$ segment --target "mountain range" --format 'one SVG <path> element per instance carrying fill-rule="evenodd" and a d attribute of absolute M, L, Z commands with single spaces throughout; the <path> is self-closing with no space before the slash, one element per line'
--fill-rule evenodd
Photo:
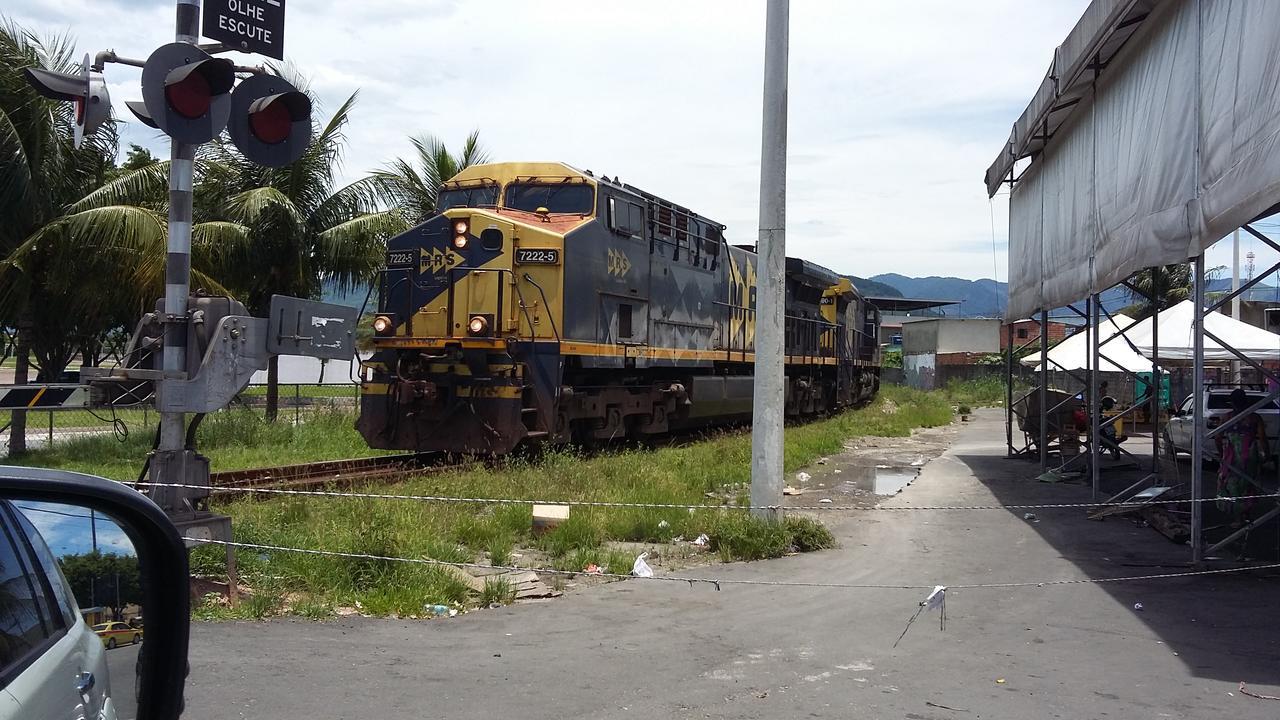
<path fill-rule="evenodd" d="M 941 276 L 911 277 L 895 273 L 885 273 L 866 278 L 848 277 L 864 296 L 887 298 L 903 297 L 908 298 L 952 301 L 959 305 L 944 308 L 946 315 L 969 317 L 1001 317 L 1005 306 L 1007 289 L 1007 283 L 984 278 L 976 280 Z M 343 296 L 336 292 L 336 287 L 326 282 L 323 295 L 324 301 L 357 307 L 364 303 L 367 289 L 360 289 Z M 1116 312 L 1132 304 L 1133 300 L 1125 288 L 1113 288 L 1102 294 L 1103 306 L 1110 312 Z M 1280 287 L 1263 283 L 1251 289 L 1246 298 L 1250 300 L 1280 300 Z M 1230 279 L 1214 279 L 1206 286 L 1209 293 L 1228 292 L 1231 285 Z M 1053 312 L 1056 317 L 1070 312 Z M 370 303 L 376 302 L 376 298 L 371 298 Z"/>
<path fill-rule="evenodd" d="M 953 301 L 959 305 L 945 308 L 947 315 L 969 317 L 1001 317 L 1005 306 L 1008 283 L 987 279 L 972 280 L 953 277 L 910 277 L 894 273 L 886 273 L 866 278 L 849 277 L 861 293 L 869 297 L 899 297 Z M 1102 305 L 1109 312 L 1115 312 L 1133 304 L 1134 300 L 1124 287 L 1115 287 L 1101 294 Z M 1261 283 L 1248 291 L 1245 300 L 1280 300 L 1280 286 Z M 1209 280 L 1206 289 L 1209 294 L 1230 292 L 1232 282 L 1228 277 Z M 1056 316 L 1070 313 L 1066 311 L 1051 313 Z"/>

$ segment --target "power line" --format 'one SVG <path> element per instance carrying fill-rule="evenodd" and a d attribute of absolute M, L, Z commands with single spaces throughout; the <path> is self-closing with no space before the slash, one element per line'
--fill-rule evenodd
<path fill-rule="evenodd" d="M 209 490 L 214 493 L 243 493 L 357 499 L 367 499 L 475 504 L 546 505 L 611 508 L 704 510 L 878 511 L 891 512 L 916 511 L 970 511 L 1056 509 L 1137 508 L 1163 504 L 1181 504 L 1240 501 L 1262 499 L 1280 499 L 1280 493 L 1208 498 L 1105 502 L 967 505 L 841 505 L 831 504 L 784 506 L 767 506 L 629 502 L 615 501 L 564 500 L 442 496 L 436 495 L 398 494 L 243 487 L 213 487 L 164 483 L 166 487 L 199 488 Z M 155 486 L 159 484 L 145 482 L 125 483 L 136 487 Z"/>
<path fill-rule="evenodd" d="M 726 585 L 852 589 L 931 590 L 940 586 L 936 583 L 921 584 L 836 583 L 801 581 L 731 579 L 669 575 L 639 576 L 617 573 L 588 573 L 578 571 L 446 561 L 424 558 L 412 558 L 300 548 L 254 543 L 247 543 L 188 537 L 183 537 L 185 541 L 238 548 L 297 553 L 340 558 L 400 562 L 432 566 L 439 566 L 571 576 L 584 575 L 616 579 L 631 579 L 711 585 L 719 589 Z M 1083 584 L 1094 584 L 1180 578 L 1280 569 L 1280 562 L 1254 566 L 1102 578 L 1057 579 L 1050 580 L 995 583 L 978 583 L 945 585 L 946 590 L 1028 588 Z"/>

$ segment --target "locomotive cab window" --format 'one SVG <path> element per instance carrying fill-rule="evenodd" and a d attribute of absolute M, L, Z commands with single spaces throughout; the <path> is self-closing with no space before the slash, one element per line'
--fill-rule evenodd
<path fill-rule="evenodd" d="M 544 208 L 551 213 L 561 213 L 590 215 L 594 207 L 594 190 L 591 186 L 583 184 L 513 182 L 506 187 L 505 207 L 534 213 L 540 208 Z"/>
<path fill-rule="evenodd" d="M 479 186 L 463 188 L 441 189 L 438 194 L 437 207 L 437 212 L 458 207 L 470 207 L 493 206 L 497 205 L 499 192 L 499 187 L 495 184 L 487 184 Z"/>
<path fill-rule="evenodd" d="M 639 205 L 620 198 L 608 197 L 609 225 L 610 229 L 620 234 L 635 237 L 641 237 L 643 229 L 643 210 Z"/>

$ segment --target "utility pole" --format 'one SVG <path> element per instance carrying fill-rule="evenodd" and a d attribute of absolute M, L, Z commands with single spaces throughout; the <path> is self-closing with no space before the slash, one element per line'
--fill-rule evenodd
<path fill-rule="evenodd" d="M 752 444 L 752 463 L 751 504 L 756 507 L 779 508 L 782 503 L 785 401 L 785 287 L 785 217 L 789 16 L 789 0 L 768 0 L 766 14 L 766 45 L 764 69 L 760 209 L 757 251 L 759 258 L 756 318 Z M 755 510 L 756 516 L 780 520 L 780 510 Z"/>

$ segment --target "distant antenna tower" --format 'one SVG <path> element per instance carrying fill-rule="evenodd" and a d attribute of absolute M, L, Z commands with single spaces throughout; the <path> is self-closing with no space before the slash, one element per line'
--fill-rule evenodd
<path fill-rule="evenodd" d="M 1246 253 L 1246 282 L 1252 281 L 1255 270 L 1254 262 L 1255 258 L 1255 253 L 1251 250 Z"/>

